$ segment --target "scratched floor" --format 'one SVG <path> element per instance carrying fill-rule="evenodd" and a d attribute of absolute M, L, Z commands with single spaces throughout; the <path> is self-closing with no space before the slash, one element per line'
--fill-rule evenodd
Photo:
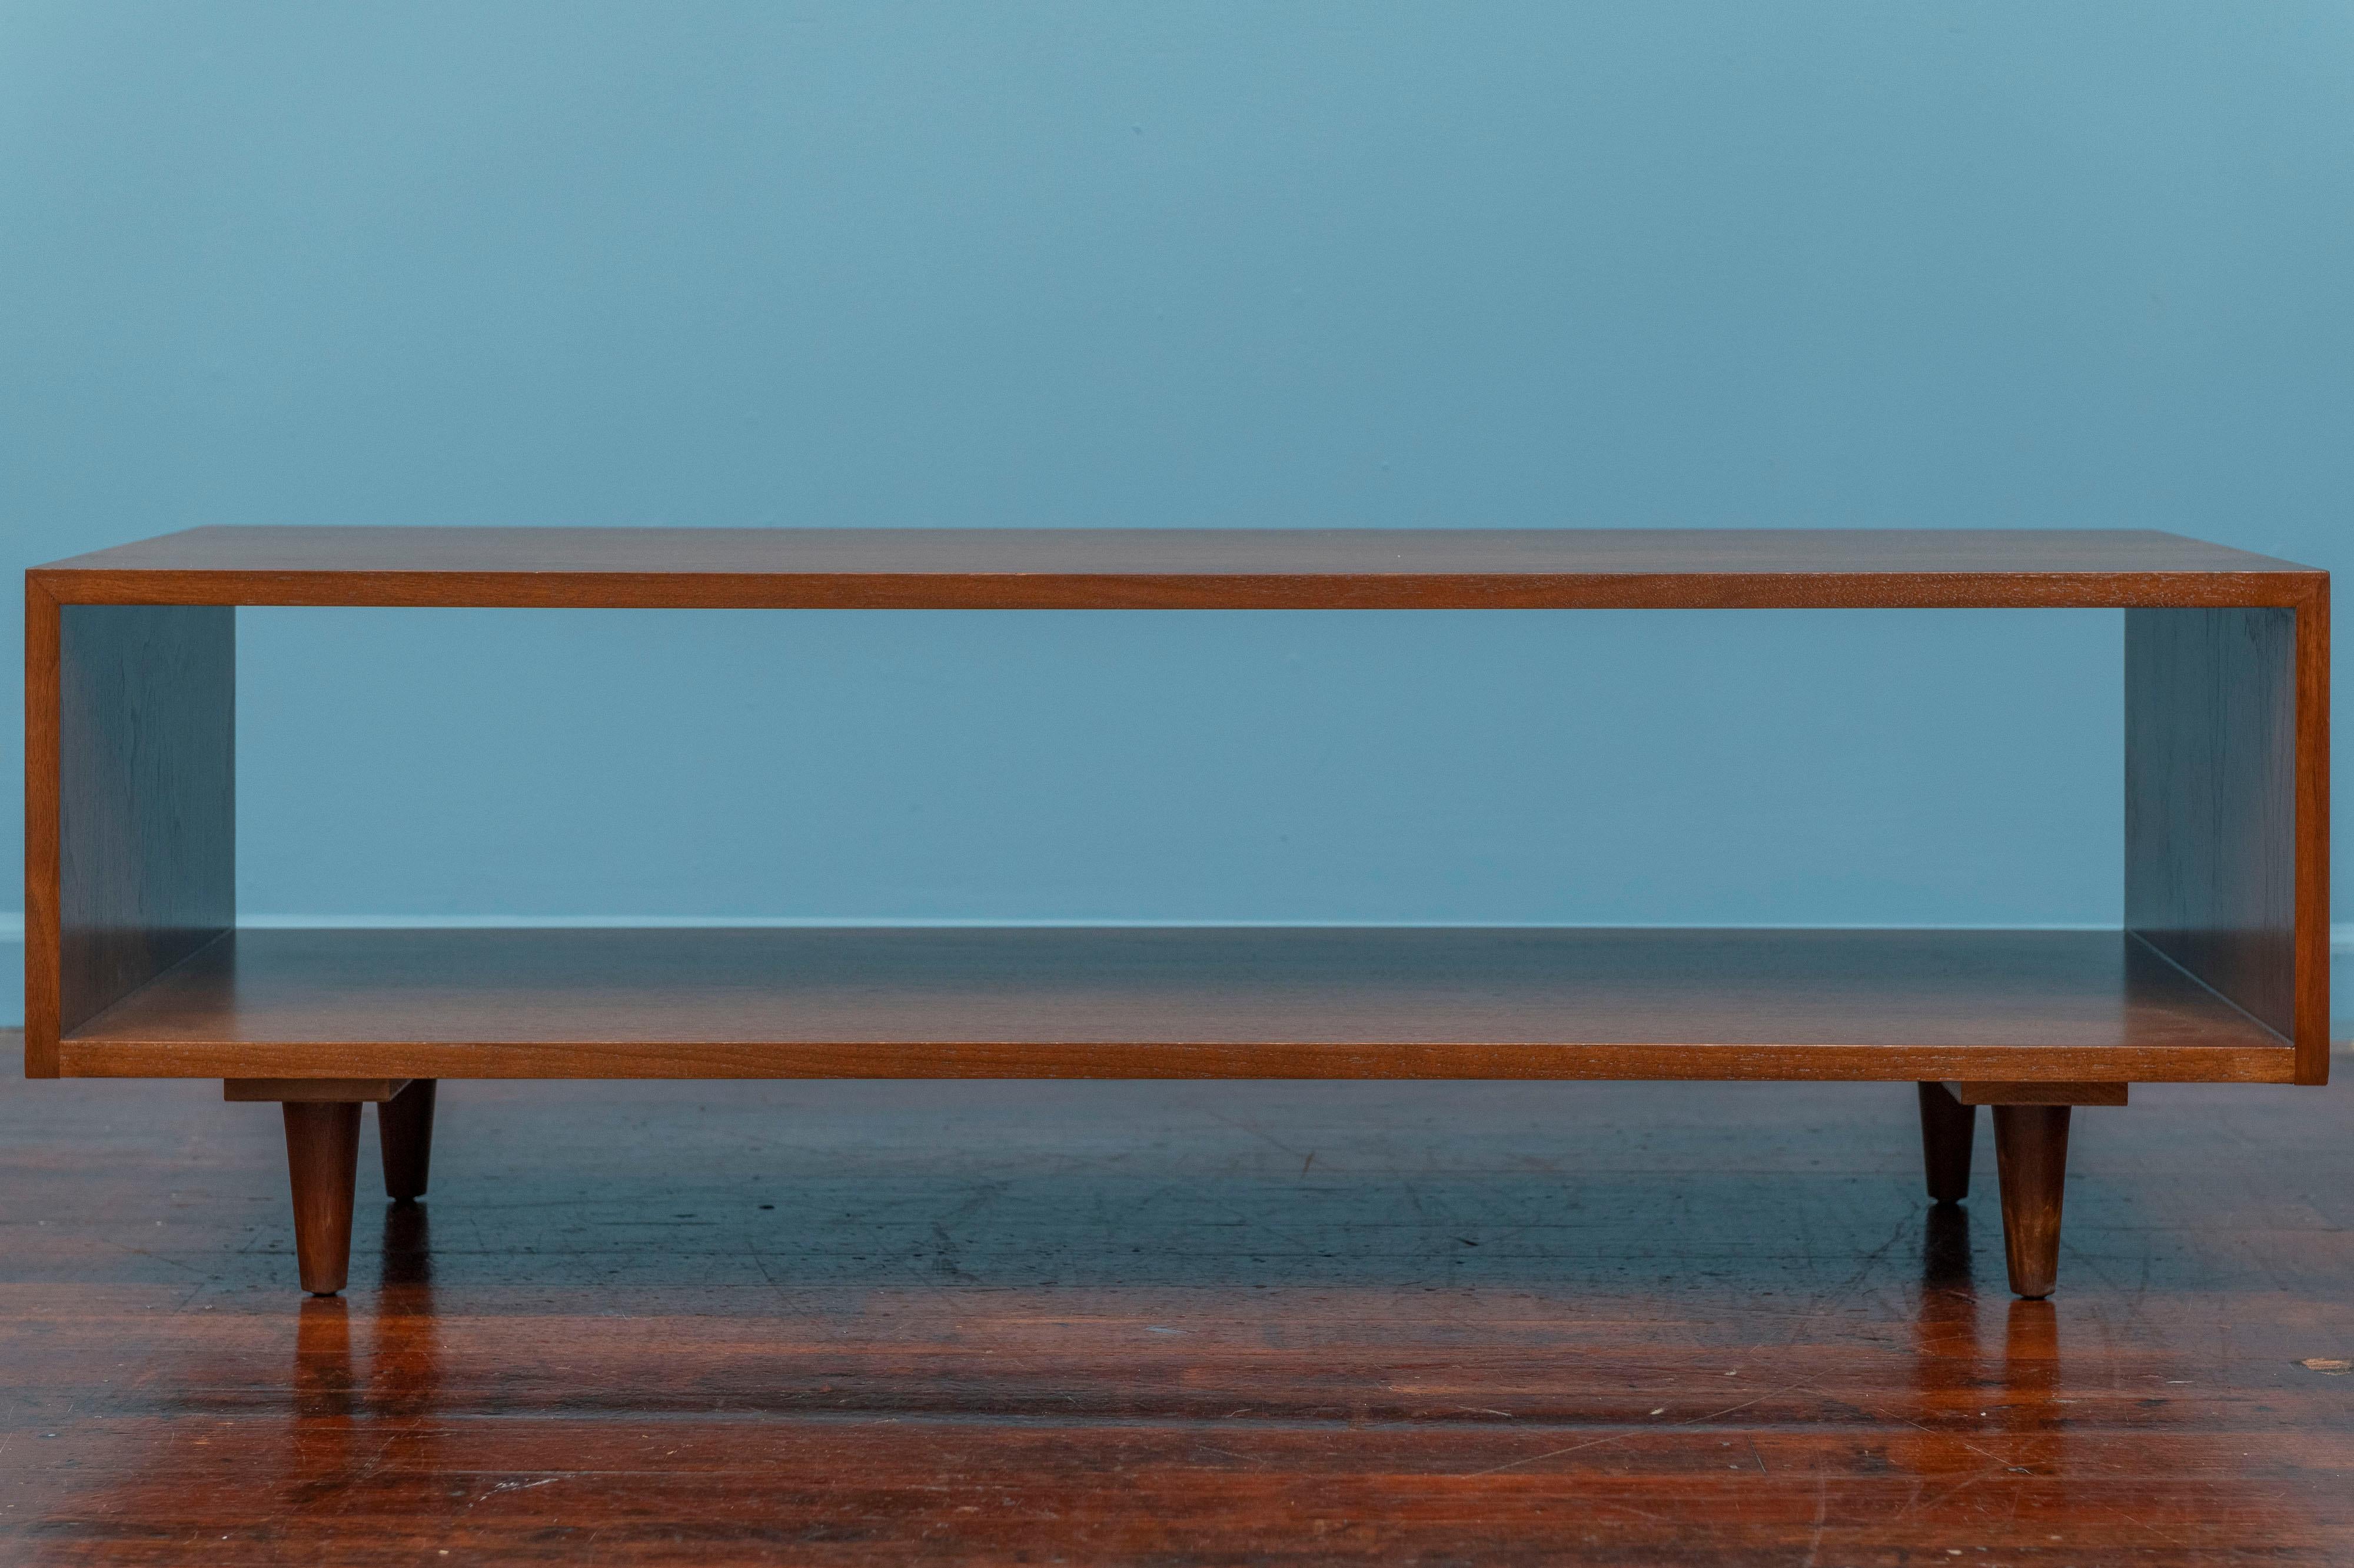
<path fill-rule="evenodd" d="M 1933 1213 L 1921 1195 L 1912 1088 L 1897 1085 L 445 1085 L 432 1196 L 407 1213 L 365 1196 L 347 1300 L 307 1305 L 295 1294 L 275 1110 L 218 1103 L 217 1085 L 0 1083 L 0 1563 L 2348 1563 L 2354 1553 L 2354 1377 L 2303 1364 L 2354 1359 L 2354 1090 L 2137 1088 L 2130 1109 L 2079 1112 L 2060 1297 L 2019 1306 L 2004 1291 L 1986 1135 L 1970 1209 Z"/>

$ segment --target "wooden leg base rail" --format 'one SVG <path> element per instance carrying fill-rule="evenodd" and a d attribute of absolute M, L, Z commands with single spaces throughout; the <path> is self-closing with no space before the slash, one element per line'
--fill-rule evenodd
<path fill-rule="evenodd" d="M 2124 1107 L 2128 1103 L 2128 1086 L 2124 1083 L 2052 1081 L 2049 1082 L 1949 1082 L 1941 1086 L 1964 1107 L 2041 1105 Z"/>
<path fill-rule="evenodd" d="M 413 1081 L 387 1078 L 345 1079 L 246 1078 L 223 1080 L 224 1098 L 227 1102 L 275 1103 L 382 1103 L 391 1101 Z"/>

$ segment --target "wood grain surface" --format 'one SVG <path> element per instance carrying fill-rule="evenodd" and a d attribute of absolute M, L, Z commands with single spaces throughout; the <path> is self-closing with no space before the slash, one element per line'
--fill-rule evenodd
<path fill-rule="evenodd" d="M 2285 1042 L 2120 932 L 1321 927 L 903 928 L 244 930 L 224 938 L 66 1038 L 61 1055 L 69 1074 L 242 1077 L 752 1076 L 1800 1077 L 2002 1080 L 2286 1079 L 2295 1061 Z"/>
<path fill-rule="evenodd" d="M 1194 1084 L 453 1084 L 443 1086 L 434 1197 L 416 1207 L 364 1199 L 346 1298 L 306 1306 L 294 1293 L 279 1113 L 194 1083 L 15 1083 L 0 1097 L 0 1562 L 32 1568 L 426 1564 L 1399 1564 L 1910 1568 L 1946 1562 L 2054 1568 L 2338 1568 L 2354 1556 L 2354 1084 L 2137 1089 L 2134 1108 L 2076 1113 L 2059 1297 L 2009 1300 L 1991 1181 L 1958 1209 L 1923 1197 L 1914 1088 L 1903 1085 Z"/>
<path fill-rule="evenodd" d="M 355 1213 L 356 1162 L 362 1111 L 358 1101 L 288 1100 L 281 1107 L 291 1181 L 292 1224 L 302 1289 L 316 1296 L 331 1296 L 342 1291 L 347 1280 Z"/>
<path fill-rule="evenodd" d="M 2326 586 L 2327 575 L 2311 567 L 2159 532 L 2124 530 L 1705 530 L 1676 529 L 1164 530 L 204 527 L 53 563 L 29 574 L 41 590 L 64 602 L 331 605 L 816 608 L 1642 608 L 1991 606 L 2299 605 Z"/>
<path fill-rule="evenodd" d="M 2029 1299 L 2041 1299 L 2052 1294 L 2057 1277 L 2073 1106 L 2062 1104 L 1997 1103 L 1990 1107 L 1999 1171 L 1999 1191 L 2009 1285 L 2015 1294 Z"/>

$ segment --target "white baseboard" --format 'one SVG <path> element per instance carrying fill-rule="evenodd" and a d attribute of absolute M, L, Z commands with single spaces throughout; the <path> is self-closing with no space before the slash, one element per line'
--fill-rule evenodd
<path fill-rule="evenodd" d="M 24 920 L 21 913 L 0 914 L 0 1027 L 21 1028 L 24 1016 Z"/>
<path fill-rule="evenodd" d="M 1003 924 L 964 920 L 846 921 L 783 917 L 577 917 L 488 916 L 260 916 L 249 917 L 244 924 L 269 928 L 388 928 L 426 926 L 467 928 L 509 928 L 529 927 L 705 927 L 728 926 L 801 927 L 836 925 L 952 927 Z M 0 1026 L 19 1027 L 23 1017 L 23 920 L 21 915 L 0 913 Z M 2354 923 L 2332 928 L 2332 995 L 2340 1017 L 2354 1015 Z M 1170 924 L 1163 922 L 1078 921 L 1019 922 L 1060 925 Z M 1242 922 L 1256 925 L 1281 925 L 1287 922 Z M 2102 928 L 2073 925 L 2051 928 Z"/>

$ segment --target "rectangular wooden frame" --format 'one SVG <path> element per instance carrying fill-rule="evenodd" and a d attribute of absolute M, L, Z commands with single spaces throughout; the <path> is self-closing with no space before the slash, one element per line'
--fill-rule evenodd
<path fill-rule="evenodd" d="M 27 1075 L 319 1077 L 792 1075 L 1852 1076 L 2009 1083 L 2189 1078 L 2325 1082 L 2327 1069 L 2327 574 L 2165 534 L 1890 531 L 1164 531 L 196 529 L 34 569 L 27 577 Z M 1350 990 L 1381 984 L 1373 949 L 1271 937 L 1199 970 L 1196 993 L 1257 975 L 1254 1003 L 1219 1012 L 1178 980 L 1124 999 L 1108 976 L 1169 975 L 1171 947 L 1145 955 L 1078 938 L 986 964 L 954 946 L 924 948 L 904 1005 L 850 1014 L 801 1005 L 815 969 L 743 991 L 726 1019 L 703 1005 L 717 938 L 642 974 L 642 1011 L 680 1020 L 675 1035 L 583 1027 L 548 990 L 542 1030 L 513 975 L 578 976 L 583 945 L 555 934 L 468 934 L 485 972 L 438 997 L 394 984 L 414 954 L 379 933 L 322 945 L 234 933 L 234 606 L 286 604 L 714 608 L 2126 608 L 2126 926 L 2113 951 L 2060 942 L 1744 946 L 1725 933 L 1603 934 L 1555 949 L 1475 954 L 1430 939 L 1404 952 L 1429 985 L 1387 1010 L 1421 1024 L 1402 1033 L 1350 1011 Z M 1043 980 L 985 1034 L 941 1022 L 1021 963 Z M 2022 986 L 2018 1005 L 1973 1014 L 1933 978 L 1965 959 Z M 818 961 L 780 937 L 740 954 L 739 980 Z M 830 948 L 830 963 L 912 964 L 917 947 Z M 1484 963 L 1502 1001 L 1455 994 L 1446 976 Z M 1086 961 L 1087 1002 L 1055 988 L 1054 965 Z M 1709 989 L 1729 955 L 1749 988 Z"/>

